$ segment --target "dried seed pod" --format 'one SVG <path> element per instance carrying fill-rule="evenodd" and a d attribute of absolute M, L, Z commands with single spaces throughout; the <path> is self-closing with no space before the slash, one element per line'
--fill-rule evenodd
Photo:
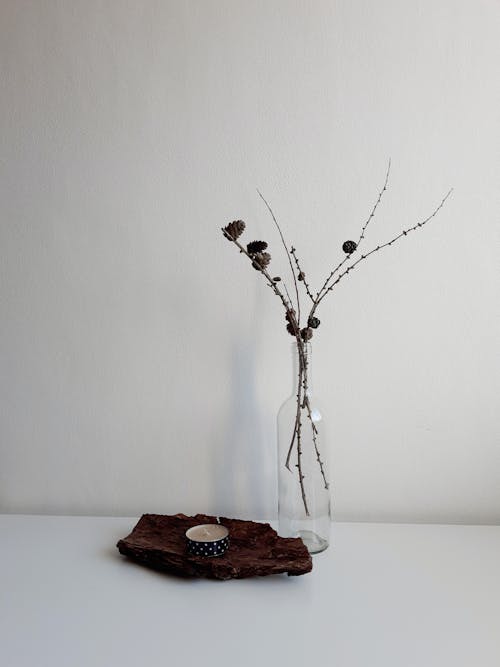
<path fill-rule="evenodd" d="M 253 259 L 252 266 L 257 270 L 265 269 L 269 264 L 272 256 L 268 253 L 264 252 L 262 253 L 257 253 L 253 255 Z"/>
<path fill-rule="evenodd" d="M 314 329 L 318 328 L 320 324 L 320 320 L 316 317 L 310 317 L 308 320 L 308 327 Z"/>
<path fill-rule="evenodd" d="M 288 323 L 286 327 L 287 330 L 290 335 L 295 336 L 295 330 L 291 323 Z"/>
<path fill-rule="evenodd" d="M 274 278 L 272 279 L 274 283 L 279 282 L 281 281 L 281 277 L 277 276 L 276 277 L 272 277 Z"/>
<path fill-rule="evenodd" d="M 245 223 L 241 220 L 237 220 L 228 224 L 224 229 L 224 234 L 228 240 L 236 240 L 243 232 L 245 228 Z"/>
<path fill-rule="evenodd" d="M 267 242 L 261 241 L 253 241 L 247 244 L 247 252 L 250 254 L 262 253 L 266 250 L 268 246 Z"/>
<path fill-rule="evenodd" d="M 307 327 L 308 328 L 303 328 L 300 333 L 301 334 L 301 338 L 305 341 L 307 341 L 311 339 L 313 335 L 313 331 L 311 328 Z"/>
<path fill-rule="evenodd" d="M 347 254 L 352 254 L 357 248 L 357 243 L 351 240 L 348 240 L 343 243 L 342 247 L 343 251 Z"/>
<path fill-rule="evenodd" d="M 303 281 L 305 278 L 305 273 L 303 271 L 300 271 L 299 275 L 298 273 L 298 279 L 299 281 Z"/>
<path fill-rule="evenodd" d="M 292 319 L 294 319 L 296 315 L 296 313 L 294 309 L 291 309 L 287 311 L 285 315 L 285 320 L 286 318 L 287 322 L 292 323 Z"/>

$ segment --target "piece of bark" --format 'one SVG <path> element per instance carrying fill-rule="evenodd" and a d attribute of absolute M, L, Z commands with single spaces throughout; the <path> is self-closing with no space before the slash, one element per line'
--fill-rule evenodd
<path fill-rule="evenodd" d="M 129 535 L 118 542 L 117 546 L 120 553 L 143 565 L 159 570 L 186 577 L 204 577 L 223 580 L 284 573 L 295 576 L 310 572 L 312 568 L 311 556 L 300 538 L 280 538 L 269 524 L 198 514 L 194 516 L 144 514 Z M 185 533 L 189 527 L 207 523 L 220 523 L 229 529 L 230 546 L 222 556 L 214 557 L 195 556 L 187 553 Z"/>

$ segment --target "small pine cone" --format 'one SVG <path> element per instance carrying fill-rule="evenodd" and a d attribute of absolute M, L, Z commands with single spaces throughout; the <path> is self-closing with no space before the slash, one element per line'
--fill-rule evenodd
<path fill-rule="evenodd" d="M 304 281 L 305 277 L 305 273 L 303 271 L 300 271 L 299 275 L 298 273 L 298 280 L 300 281 Z"/>
<path fill-rule="evenodd" d="M 357 248 L 357 243 L 351 240 L 348 240 L 343 243 L 342 247 L 343 251 L 347 254 L 352 254 Z"/>
<path fill-rule="evenodd" d="M 243 232 L 245 228 L 245 223 L 241 220 L 237 220 L 228 224 L 224 229 L 224 234 L 228 240 L 235 240 L 240 237 Z"/>
<path fill-rule="evenodd" d="M 300 333 L 303 340 L 307 341 L 311 339 L 313 335 L 313 331 L 311 328 L 307 327 L 308 328 L 303 328 Z"/>
<path fill-rule="evenodd" d="M 271 254 L 264 252 L 262 253 L 257 253 L 253 256 L 253 260 L 252 265 L 256 270 L 265 269 L 269 265 L 271 258 Z"/>
<path fill-rule="evenodd" d="M 294 328 L 291 323 L 288 323 L 286 328 L 289 334 L 293 336 L 295 336 L 295 332 Z"/>
<path fill-rule="evenodd" d="M 267 242 L 261 241 L 254 241 L 247 244 L 247 252 L 250 254 L 262 253 L 266 250 L 268 246 Z"/>
<path fill-rule="evenodd" d="M 310 317 L 308 320 L 308 327 L 314 329 L 318 328 L 320 324 L 320 320 L 318 318 L 314 317 Z"/>

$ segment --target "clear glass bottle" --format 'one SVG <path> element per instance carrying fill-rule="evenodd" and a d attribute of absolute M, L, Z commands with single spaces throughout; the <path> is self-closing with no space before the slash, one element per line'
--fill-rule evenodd
<path fill-rule="evenodd" d="M 323 410 L 319 406 L 317 400 L 312 391 L 311 376 L 311 365 L 312 351 L 310 343 L 303 344 L 304 365 L 307 376 L 307 391 L 301 390 L 301 405 L 298 413 L 297 397 L 299 386 L 299 350 L 296 342 L 292 344 L 293 362 L 293 393 L 283 404 L 278 413 L 278 502 L 279 534 L 284 537 L 301 537 L 310 553 L 319 553 L 329 547 L 331 522 L 331 508 L 329 484 L 328 454 Z M 296 420 L 301 429 L 292 440 Z M 302 474 L 302 487 L 299 481 Z"/>

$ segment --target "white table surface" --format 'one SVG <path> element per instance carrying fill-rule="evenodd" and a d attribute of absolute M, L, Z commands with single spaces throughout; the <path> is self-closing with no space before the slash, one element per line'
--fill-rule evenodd
<path fill-rule="evenodd" d="M 314 557 L 313 573 L 299 577 L 279 576 L 232 581 L 184 580 L 145 569 L 119 555 L 114 544 L 132 529 L 136 518 L 45 517 L 0 515 L 0 666 L 5 667 L 132 667 L 197 665 L 226 667 L 322 665 L 333 667 L 500 667 L 500 527 L 381 524 L 333 524 L 333 544 L 328 551 Z"/>

